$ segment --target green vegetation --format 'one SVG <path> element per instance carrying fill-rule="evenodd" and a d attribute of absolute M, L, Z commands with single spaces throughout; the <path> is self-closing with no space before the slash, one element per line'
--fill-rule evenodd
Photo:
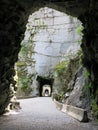
<path fill-rule="evenodd" d="M 16 65 L 21 67 L 22 66 L 26 66 L 26 62 L 22 61 L 18 61 L 17 63 L 18 64 Z"/>
<path fill-rule="evenodd" d="M 19 87 L 22 88 L 20 89 L 24 91 L 27 90 L 32 82 L 32 77 L 35 75 L 31 74 L 33 75 L 26 76 L 22 75 L 24 76 L 19 77 L 19 82 L 18 80 Z"/>
<path fill-rule="evenodd" d="M 68 63 L 68 61 L 63 61 L 59 63 L 55 66 L 55 72 L 57 75 L 61 75 L 64 71 L 65 70 Z"/>
<path fill-rule="evenodd" d="M 93 115 L 96 121 L 98 122 L 98 102 L 97 104 L 98 98 L 98 89 L 97 89 L 95 94 L 92 94 L 91 99 L 92 107 Z"/>
<path fill-rule="evenodd" d="M 79 34 L 81 38 L 78 40 L 78 44 L 81 44 L 82 36 L 83 38 L 83 33 L 82 32 L 84 28 L 82 27 L 84 26 L 80 26 L 76 29 L 78 36 Z"/>
<path fill-rule="evenodd" d="M 88 70 L 85 70 L 84 76 L 87 78 L 91 75 L 90 74 Z"/>
<path fill-rule="evenodd" d="M 24 43 L 23 42 L 21 49 L 21 51 L 20 51 L 23 56 L 23 57 L 27 57 L 28 53 L 28 46 Z"/>
<path fill-rule="evenodd" d="M 98 106 L 95 100 L 96 99 L 92 99 L 92 107 L 93 115 L 96 121 L 98 122 Z"/>
<path fill-rule="evenodd" d="M 77 34 L 80 34 L 78 35 L 83 36 L 83 33 L 82 32 L 84 28 L 82 27 L 84 26 L 79 26 L 77 29 Z"/>
<path fill-rule="evenodd" d="M 30 79 L 27 77 L 28 78 L 25 77 L 23 78 L 21 78 L 21 89 L 24 90 L 28 88 L 28 84 Z"/>
<path fill-rule="evenodd" d="M 89 80 L 88 86 L 87 83 L 85 83 L 83 88 L 82 91 L 82 92 L 86 94 L 88 97 L 89 95 L 90 101 L 91 99 L 91 104 L 94 118 L 98 123 L 98 106 L 97 102 L 98 98 L 97 100 L 98 97 L 95 96 L 98 95 L 98 91 L 97 89 L 95 94 L 93 94 L 94 90 L 92 89 L 94 89 L 93 84 L 89 78 L 90 78 L 90 73 L 87 69 L 84 74 L 85 78 Z M 88 93 L 90 91 L 91 91 L 91 94 L 90 92 L 88 96 Z"/>
<path fill-rule="evenodd" d="M 85 69 L 84 73 L 84 77 L 85 81 L 84 79 L 84 84 L 82 88 L 82 94 L 86 96 L 90 99 L 90 89 L 91 83 L 89 79 L 90 74 L 88 70 L 87 72 L 87 69 Z"/>

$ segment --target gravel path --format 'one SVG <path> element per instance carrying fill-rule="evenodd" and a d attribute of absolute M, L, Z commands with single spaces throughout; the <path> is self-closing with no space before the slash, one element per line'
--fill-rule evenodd
<path fill-rule="evenodd" d="M 56 109 L 54 102 L 52 102 L 52 99 L 48 97 L 44 97 L 40 98 L 35 98 L 29 99 L 19 100 L 21 104 L 22 109 L 17 112 L 9 113 L 8 115 L 4 115 L 0 117 L 0 130 L 98 130 L 98 125 L 95 123 L 90 122 L 88 123 L 81 123 L 64 113 Z"/>

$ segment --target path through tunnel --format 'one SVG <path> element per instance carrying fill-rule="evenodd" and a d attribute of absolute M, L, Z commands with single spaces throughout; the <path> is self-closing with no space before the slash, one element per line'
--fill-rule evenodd
<path fill-rule="evenodd" d="M 29 14 L 36 11 L 38 9 L 45 6 L 50 7 L 69 14 L 78 18 L 83 24 L 84 29 L 83 32 L 83 38 L 82 42 L 81 47 L 83 51 L 83 56 L 82 61 L 83 59 L 83 65 L 88 69 L 90 77 L 90 82 L 92 86 L 91 89 L 92 87 L 91 95 L 93 94 L 97 108 L 98 106 L 98 73 L 97 69 L 98 63 L 98 1 L 96 0 L 81 0 L 70 0 L 72 1 L 66 0 L 59 1 L 55 0 L 35 0 L 37 1 L 29 0 L 12 0 L 14 1 L 6 0 L 0 0 L 0 9 L 1 7 L 0 16 L 0 57 L 1 61 L 0 64 L 0 113 L 1 115 L 4 111 L 10 100 L 11 95 L 10 94 L 10 85 L 11 83 L 14 89 L 15 87 L 14 77 L 15 73 L 14 66 L 15 62 L 17 62 L 18 58 L 18 54 L 20 50 L 21 46 L 20 43 L 23 38 L 23 36 L 25 29 L 25 25 L 26 25 Z"/>
<path fill-rule="evenodd" d="M 39 77 L 38 75 L 36 80 L 38 81 L 38 85 L 39 93 L 40 97 L 42 97 L 43 86 L 45 85 L 49 85 L 51 90 L 50 96 L 51 96 L 53 88 L 52 89 L 54 79 L 52 78 L 47 79 L 40 76 Z"/>

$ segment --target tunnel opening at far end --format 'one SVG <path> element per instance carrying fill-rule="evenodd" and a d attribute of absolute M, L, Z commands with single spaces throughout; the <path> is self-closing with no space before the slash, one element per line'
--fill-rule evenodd
<path fill-rule="evenodd" d="M 38 82 L 39 96 L 42 97 L 50 97 L 52 93 L 52 88 L 54 80 L 53 78 L 47 78 L 49 79 L 45 78 L 41 77 L 42 76 L 37 76 L 37 79 L 36 79 Z"/>

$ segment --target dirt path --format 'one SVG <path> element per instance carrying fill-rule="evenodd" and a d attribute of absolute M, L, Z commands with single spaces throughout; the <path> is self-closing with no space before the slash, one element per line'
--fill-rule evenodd
<path fill-rule="evenodd" d="M 13 112 L 13 113 L 9 115 L 5 115 L 1 117 L 0 118 L 0 130 L 98 130 L 98 125 L 95 124 L 90 122 L 88 123 L 81 123 L 64 113 L 63 113 L 56 109 L 54 102 L 52 102 L 52 99 L 48 97 L 43 97 L 41 98 L 35 98 L 29 99 L 19 100 L 21 104 L 22 109 L 18 112 Z"/>

